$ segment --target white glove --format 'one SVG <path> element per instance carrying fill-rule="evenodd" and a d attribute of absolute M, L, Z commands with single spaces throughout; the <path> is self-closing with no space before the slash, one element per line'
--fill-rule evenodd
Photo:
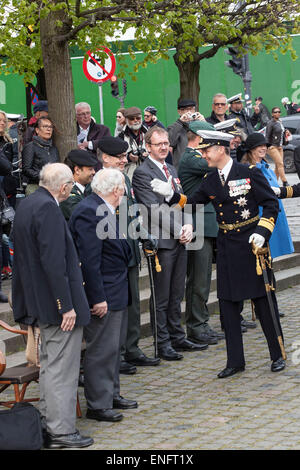
<path fill-rule="evenodd" d="M 272 189 L 277 196 L 281 195 L 280 194 L 280 188 L 279 187 L 275 187 L 271 186 Z"/>
<path fill-rule="evenodd" d="M 256 246 L 260 248 L 263 247 L 264 243 L 265 243 L 265 239 L 262 235 L 255 233 L 253 233 L 249 238 L 249 243 L 251 243 L 253 242 Z"/>
<path fill-rule="evenodd" d="M 154 192 L 155 192 L 162 195 L 167 199 L 171 199 L 174 193 L 174 191 L 172 187 L 172 176 L 170 175 L 168 179 L 168 183 L 156 178 L 151 181 L 151 186 Z"/>

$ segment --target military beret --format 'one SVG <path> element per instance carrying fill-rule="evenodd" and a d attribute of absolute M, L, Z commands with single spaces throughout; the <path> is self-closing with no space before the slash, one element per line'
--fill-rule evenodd
<path fill-rule="evenodd" d="M 142 113 L 140 108 L 136 107 L 130 107 L 125 109 L 124 114 L 125 117 L 141 115 Z"/>
<path fill-rule="evenodd" d="M 194 106 L 196 107 L 196 102 L 194 100 L 188 99 L 180 99 L 182 100 L 178 100 L 178 103 L 177 108 L 180 109 L 187 107 Z"/>
<path fill-rule="evenodd" d="M 38 112 L 39 111 L 47 111 L 48 113 L 48 101 L 43 100 L 39 100 L 35 105 L 34 103 L 33 109 L 34 113 Z"/>
<path fill-rule="evenodd" d="M 117 156 L 127 151 L 128 147 L 128 143 L 122 139 L 118 137 L 106 136 L 101 139 L 98 144 L 98 148 L 104 153 L 113 156 Z"/>
<path fill-rule="evenodd" d="M 245 101 L 242 98 L 242 94 L 240 93 L 238 94 L 233 96 L 227 99 L 227 103 L 230 104 L 234 102 L 240 102 Z"/>
<path fill-rule="evenodd" d="M 214 130 L 214 126 L 211 124 L 205 121 L 201 121 L 195 120 L 196 121 L 191 121 L 188 125 L 189 130 L 196 134 L 197 134 L 197 131 L 202 130 Z"/>
<path fill-rule="evenodd" d="M 78 149 L 74 149 L 69 152 L 67 157 L 69 161 L 70 161 L 76 165 L 81 166 L 93 167 L 97 164 L 97 160 L 95 156 L 90 152 L 85 150 Z"/>

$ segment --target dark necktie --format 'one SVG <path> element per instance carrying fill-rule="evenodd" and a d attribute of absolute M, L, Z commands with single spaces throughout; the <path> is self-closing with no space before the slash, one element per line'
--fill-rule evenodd
<path fill-rule="evenodd" d="M 220 172 L 220 178 L 222 186 L 226 185 L 225 184 L 225 179 L 224 174 Z"/>
<path fill-rule="evenodd" d="M 165 163 L 163 166 L 163 169 L 165 173 L 167 180 L 168 180 L 170 176 L 171 176 L 167 166 Z M 175 190 L 174 182 L 173 181 L 173 177 L 171 181 L 173 190 Z"/>

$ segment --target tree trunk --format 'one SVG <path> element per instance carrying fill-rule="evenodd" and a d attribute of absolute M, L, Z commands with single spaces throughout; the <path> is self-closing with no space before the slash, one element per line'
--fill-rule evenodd
<path fill-rule="evenodd" d="M 63 11 L 59 11 L 50 13 L 47 18 L 40 21 L 40 31 L 42 52 L 45 75 L 49 114 L 55 125 L 54 142 L 59 151 L 61 161 L 64 161 L 69 151 L 77 147 L 75 109 L 73 83 L 70 57 L 69 52 L 69 46 L 67 41 L 57 42 L 56 37 L 62 34 L 62 30 L 58 28 L 57 21 L 65 19 Z"/>
<path fill-rule="evenodd" d="M 173 58 L 179 72 L 180 86 L 180 99 L 193 99 L 197 104 L 198 109 L 199 100 L 200 86 L 199 82 L 200 64 L 200 57 L 198 53 L 193 53 L 194 60 L 191 62 L 187 57 L 182 63 L 179 59 L 180 51 L 179 45 L 175 54 Z"/>

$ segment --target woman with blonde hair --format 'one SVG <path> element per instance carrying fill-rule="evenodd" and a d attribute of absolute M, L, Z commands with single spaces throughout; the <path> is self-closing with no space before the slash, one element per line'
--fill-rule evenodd
<path fill-rule="evenodd" d="M 261 171 L 272 187 L 279 187 L 276 176 L 265 159 L 266 157 L 268 144 L 263 134 L 256 132 L 248 136 L 245 142 L 245 148 L 246 152 L 242 158 L 241 163 L 246 163 L 252 165 L 256 165 Z M 283 205 L 279 199 L 279 206 L 280 208 L 275 227 L 269 242 L 272 259 L 286 254 L 294 253 L 294 249 Z"/>

